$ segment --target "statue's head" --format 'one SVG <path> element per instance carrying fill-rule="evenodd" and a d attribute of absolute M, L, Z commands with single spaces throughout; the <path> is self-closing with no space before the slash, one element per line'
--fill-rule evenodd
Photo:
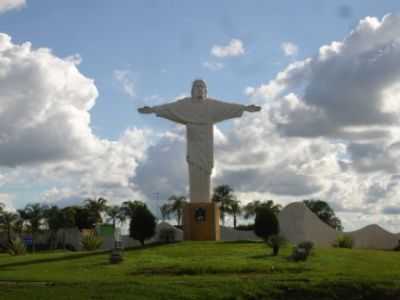
<path fill-rule="evenodd" d="M 207 97 L 207 87 L 205 81 L 201 80 L 202 79 L 198 79 L 193 81 L 191 93 L 192 98 L 201 100 L 205 100 Z"/>

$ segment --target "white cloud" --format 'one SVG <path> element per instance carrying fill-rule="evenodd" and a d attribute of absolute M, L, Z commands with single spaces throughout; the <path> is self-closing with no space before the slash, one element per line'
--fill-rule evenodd
<path fill-rule="evenodd" d="M 285 42 L 281 44 L 281 48 L 284 53 L 285 56 L 293 57 L 297 55 L 299 50 L 297 45 L 291 42 Z"/>
<path fill-rule="evenodd" d="M 48 48 L 32 49 L 30 42 L 19 45 L 13 44 L 10 37 L 5 34 L 0 34 L 0 158 L 0 165 L 7 166 L 13 166 L 68 159 L 96 150 L 98 143 L 89 126 L 90 120 L 89 110 L 93 107 L 98 93 L 93 81 L 81 74 L 72 60 L 66 60 L 56 57 Z"/>
<path fill-rule="evenodd" d="M 113 75 L 114 79 L 121 84 L 124 92 L 131 97 L 135 97 L 136 95 L 136 86 L 135 81 L 134 81 L 132 72 L 129 70 L 114 70 Z"/>
<path fill-rule="evenodd" d="M 223 63 L 217 62 L 207 61 L 203 63 L 203 67 L 212 71 L 217 71 L 223 69 L 224 66 Z"/>
<path fill-rule="evenodd" d="M 18 9 L 22 8 L 26 6 L 26 0 L 0 0 L 0 13 L 4 13 L 4 12 L 16 9 Z"/>
<path fill-rule="evenodd" d="M 240 56 L 245 54 L 245 50 L 243 44 L 243 42 L 239 39 L 232 39 L 227 46 L 214 45 L 211 50 L 211 53 L 213 56 L 221 58 L 228 57 Z"/>

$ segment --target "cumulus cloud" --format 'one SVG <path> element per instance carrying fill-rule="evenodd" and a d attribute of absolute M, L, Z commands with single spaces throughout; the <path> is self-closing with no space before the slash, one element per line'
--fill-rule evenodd
<path fill-rule="evenodd" d="M 0 185 L 12 184 L 16 186 L 32 186 L 33 183 L 53 187 L 43 193 L 42 198 L 47 201 L 61 203 L 70 203 L 78 201 L 84 197 L 103 196 L 118 202 L 142 195 L 138 187 L 128 179 L 134 176 L 140 160 L 144 159 L 146 150 L 149 145 L 147 138 L 152 131 L 134 128 L 127 129 L 117 141 L 101 139 L 93 134 L 90 125 L 90 110 L 94 105 L 98 94 L 94 81 L 81 74 L 78 69 L 81 59 L 78 54 L 63 59 L 56 56 L 47 48 L 34 49 L 30 43 L 14 44 L 8 35 L 0 33 L 0 181 Z"/>
<path fill-rule="evenodd" d="M 136 86 L 135 81 L 134 81 L 132 72 L 129 70 L 114 70 L 113 75 L 114 79 L 121 85 L 124 92 L 131 97 L 137 96 L 136 95 Z"/>
<path fill-rule="evenodd" d="M 97 141 L 89 127 L 90 117 L 89 111 L 93 106 L 98 93 L 93 81 L 80 73 L 74 61 L 61 59 L 52 54 L 51 50 L 46 48 L 33 49 L 30 43 L 26 43 L 19 45 L 14 44 L 9 36 L 5 34 L 0 34 L 0 160 L 0 165 L 7 166 L 13 166 L 59 160 L 73 158 L 89 151 L 95 151 L 98 146 Z"/>
<path fill-rule="evenodd" d="M 297 45 L 291 42 L 285 42 L 281 44 L 281 48 L 285 56 L 293 57 L 297 55 L 299 50 Z"/>
<path fill-rule="evenodd" d="M 0 0 L 0 13 L 4 13 L 4 12 L 16 9 L 20 9 L 26 6 L 26 0 Z"/>
<path fill-rule="evenodd" d="M 214 45 L 211 50 L 211 55 L 212 55 L 219 58 L 231 57 L 240 56 L 245 54 L 245 49 L 243 45 L 243 42 L 239 39 L 232 39 L 229 43 L 228 45 L 224 46 L 218 45 Z"/>

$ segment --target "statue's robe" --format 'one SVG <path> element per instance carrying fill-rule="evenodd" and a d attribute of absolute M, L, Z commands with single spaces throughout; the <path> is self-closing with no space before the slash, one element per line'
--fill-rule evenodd
<path fill-rule="evenodd" d="M 223 102 L 208 98 L 204 100 L 188 98 L 184 98 L 175 102 L 153 107 L 153 109 L 157 116 L 182 124 L 186 125 L 187 133 L 187 161 L 189 165 L 189 175 L 190 197 L 191 202 L 210 202 L 210 179 L 213 166 L 213 125 L 218 122 L 233 118 L 241 117 L 245 109 L 245 105 Z"/>

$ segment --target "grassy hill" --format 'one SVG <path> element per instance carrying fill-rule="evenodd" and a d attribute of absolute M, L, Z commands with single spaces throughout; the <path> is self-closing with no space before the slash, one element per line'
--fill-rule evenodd
<path fill-rule="evenodd" d="M 0 299 L 184 299 L 371 299 L 400 299 L 400 252 L 339 249 L 316 249 L 315 254 L 305 262 L 295 263 L 287 259 L 291 252 L 291 247 L 284 248 L 278 257 L 269 256 L 270 251 L 263 243 L 253 242 L 185 242 L 176 244 L 163 245 L 125 251 L 123 264 L 111 265 L 108 262 L 109 253 L 101 252 L 89 253 L 81 252 L 77 253 L 55 252 L 13 257 L 0 253 Z"/>

